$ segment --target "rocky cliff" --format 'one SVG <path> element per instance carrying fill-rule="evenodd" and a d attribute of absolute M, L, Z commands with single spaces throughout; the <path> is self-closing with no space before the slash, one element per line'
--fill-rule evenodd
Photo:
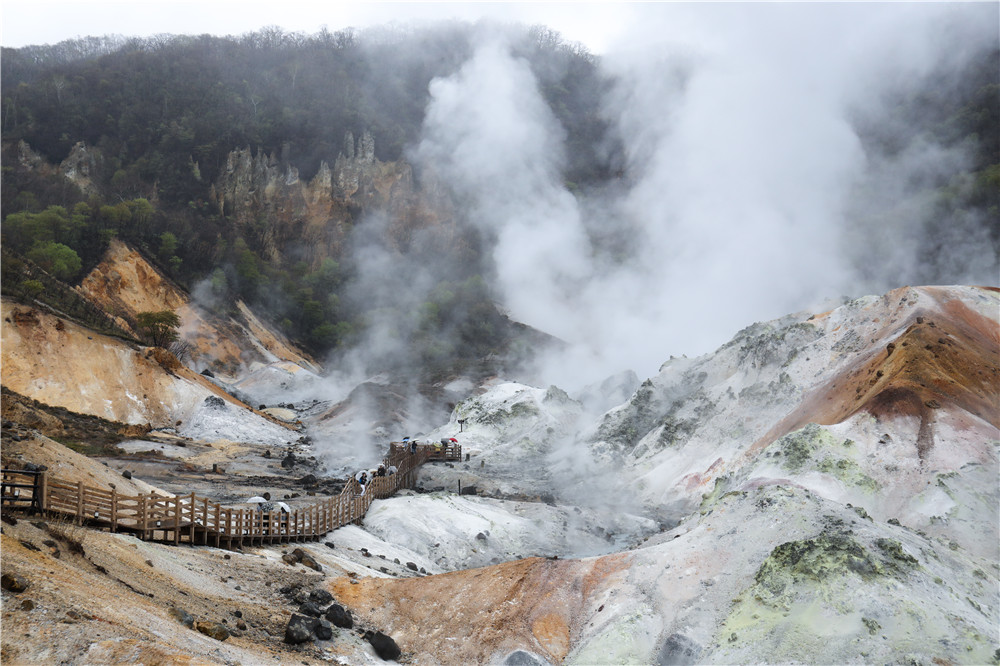
<path fill-rule="evenodd" d="M 101 335 L 40 309 L 2 301 L 0 305 L 2 331 L 3 385 L 20 394 L 47 404 L 124 423 L 145 424 L 160 428 L 173 427 L 193 416 L 208 397 L 214 396 L 249 412 L 249 407 L 232 397 L 205 377 L 185 367 L 168 351 L 154 347 L 140 347 L 117 338 Z"/>
<path fill-rule="evenodd" d="M 185 363 L 198 371 L 208 369 L 237 379 L 258 365 L 286 361 L 314 371 L 318 371 L 318 364 L 279 333 L 256 317 L 244 303 L 237 301 L 231 316 L 216 315 L 201 307 L 135 250 L 118 241 L 112 242 L 102 261 L 83 280 L 77 292 L 112 314 L 125 315 L 127 320 L 133 320 L 138 312 L 169 310 L 175 311 L 181 319 L 180 336 L 184 343 Z"/>
<path fill-rule="evenodd" d="M 391 246 L 399 246 L 415 229 L 439 222 L 438 217 L 426 203 L 426 197 L 416 186 L 410 166 L 404 162 L 383 163 L 375 158 L 373 137 L 366 132 L 356 140 L 350 132 L 345 138 L 344 150 L 336 157 L 333 168 L 324 161 L 315 176 L 307 182 L 300 179 L 298 169 L 289 163 L 282 163 L 275 154 L 254 153 L 248 148 L 232 152 L 212 187 L 210 197 L 219 212 L 252 237 L 268 260 L 281 264 L 288 250 L 293 247 L 297 257 L 316 265 L 326 256 L 339 257 L 351 228 L 367 214 L 378 213 L 387 215 L 386 239 Z"/>

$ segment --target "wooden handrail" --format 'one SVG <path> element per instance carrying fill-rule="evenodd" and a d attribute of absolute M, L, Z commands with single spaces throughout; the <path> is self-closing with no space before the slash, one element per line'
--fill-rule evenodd
<path fill-rule="evenodd" d="M 460 445 L 418 445 L 416 452 L 411 452 L 408 444 L 393 442 L 384 461 L 386 468 L 395 465 L 397 472 L 373 478 L 363 492 L 359 483 L 351 476 L 339 495 L 298 508 L 289 515 L 278 512 L 261 513 L 243 509 L 225 508 L 193 493 L 171 497 L 146 494 L 131 496 L 50 476 L 46 473 L 23 470 L 1 470 L 3 483 L 2 498 L 4 507 L 61 514 L 70 517 L 78 524 L 109 528 L 111 532 L 134 532 L 143 540 L 152 539 L 180 545 L 184 533 L 192 546 L 200 539 L 202 545 L 241 547 L 245 541 L 257 543 L 311 539 L 317 539 L 336 528 L 361 520 L 374 500 L 391 496 L 401 488 L 412 486 L 417 468 L 428 461 L 462 460 Z"/>

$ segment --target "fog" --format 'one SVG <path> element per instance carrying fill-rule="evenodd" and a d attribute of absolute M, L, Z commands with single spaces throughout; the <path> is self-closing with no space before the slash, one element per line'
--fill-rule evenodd
<path fill-rule="evenodd" d="M 893 122 L 884 94 L 897 92 L 931 71 L 949 71 L 997 41 L 995 5 L 665 4 L 650 6 L 601 61 L 613 84 L 603 110 L 624 150 L 623 179 L 613 194 L 573 196 L 560 179 L 564 137 L 525 63 L 513 56 L 499 31 L 482 38 L 474 54 L 455 75 L 433 81 L 422 139 L 409 158 L 446 181 L 465 215 L 491 239 L 496 285 L 512 317 L 572 343 L 566 353 L 546 359 L 541 377 L 570 390 L 628 368 L 648 377 L 672 354 L 700 354 L 714 349 L 746 325 L 796 311 L 828 307 L 831 299 L 884 291 L 914 281 L 996 283 L 997 256 L 983 240 L 984 220 L 971 219 L 940 241 L 923 237 L 926 210 L 883 215 L 921 172 L 947 172 L 965 157 L 932 144 L 887 158 L 865 153 L 852 120 L 861 117 Z M 920 247 L 947 244 L 936 256 L 937 267 L 920 264 Z"/>

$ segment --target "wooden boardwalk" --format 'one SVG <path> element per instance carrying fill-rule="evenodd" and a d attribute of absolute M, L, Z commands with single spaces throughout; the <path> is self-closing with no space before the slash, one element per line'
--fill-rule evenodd
<path fill-rule="evenodd" d="M 339 495 L 329 497 L 287 513 L 278 510 L 265 513 L 246 508 L 227 508 L 195 494 L 166 497 L 154 494 L 131 496 L 53 477 L 46 473 L 21 470 L 2 470 L 2 507 L 62 515 L 88 527 L 135 534 L 138 538 L 177 544 L 206 545 L 232 549 L 265 544 L 317 540 L 336 528 L 361 521 L 373 500 L 389 497 L 400 489 L 413 487 L 418 467 L 427 462 L 462 460 L 461 445 L 438 446 L 421 444 L 413 454 L 401 443 L 392 443 L 384 462 L 397 468 L 396 474 L 378 477 L 369 482 L 363 495 L 357 481 L 352 477 Z"/>

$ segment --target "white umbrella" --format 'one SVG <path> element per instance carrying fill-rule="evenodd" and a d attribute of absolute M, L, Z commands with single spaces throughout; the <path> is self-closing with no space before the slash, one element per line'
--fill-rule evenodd
<path fill-rule="evenodd" d="M 286 513 L 292 513 L 291 508 L 288 504 L 279 501 L 274 503 L 275 508 L 280 510 Z"/>
<path fill-rule="evenodd" d="M 260 496 L 255 496 L 246 500 L 246 503 L 264 503 L 270 501 L 265 498 Z"/>

